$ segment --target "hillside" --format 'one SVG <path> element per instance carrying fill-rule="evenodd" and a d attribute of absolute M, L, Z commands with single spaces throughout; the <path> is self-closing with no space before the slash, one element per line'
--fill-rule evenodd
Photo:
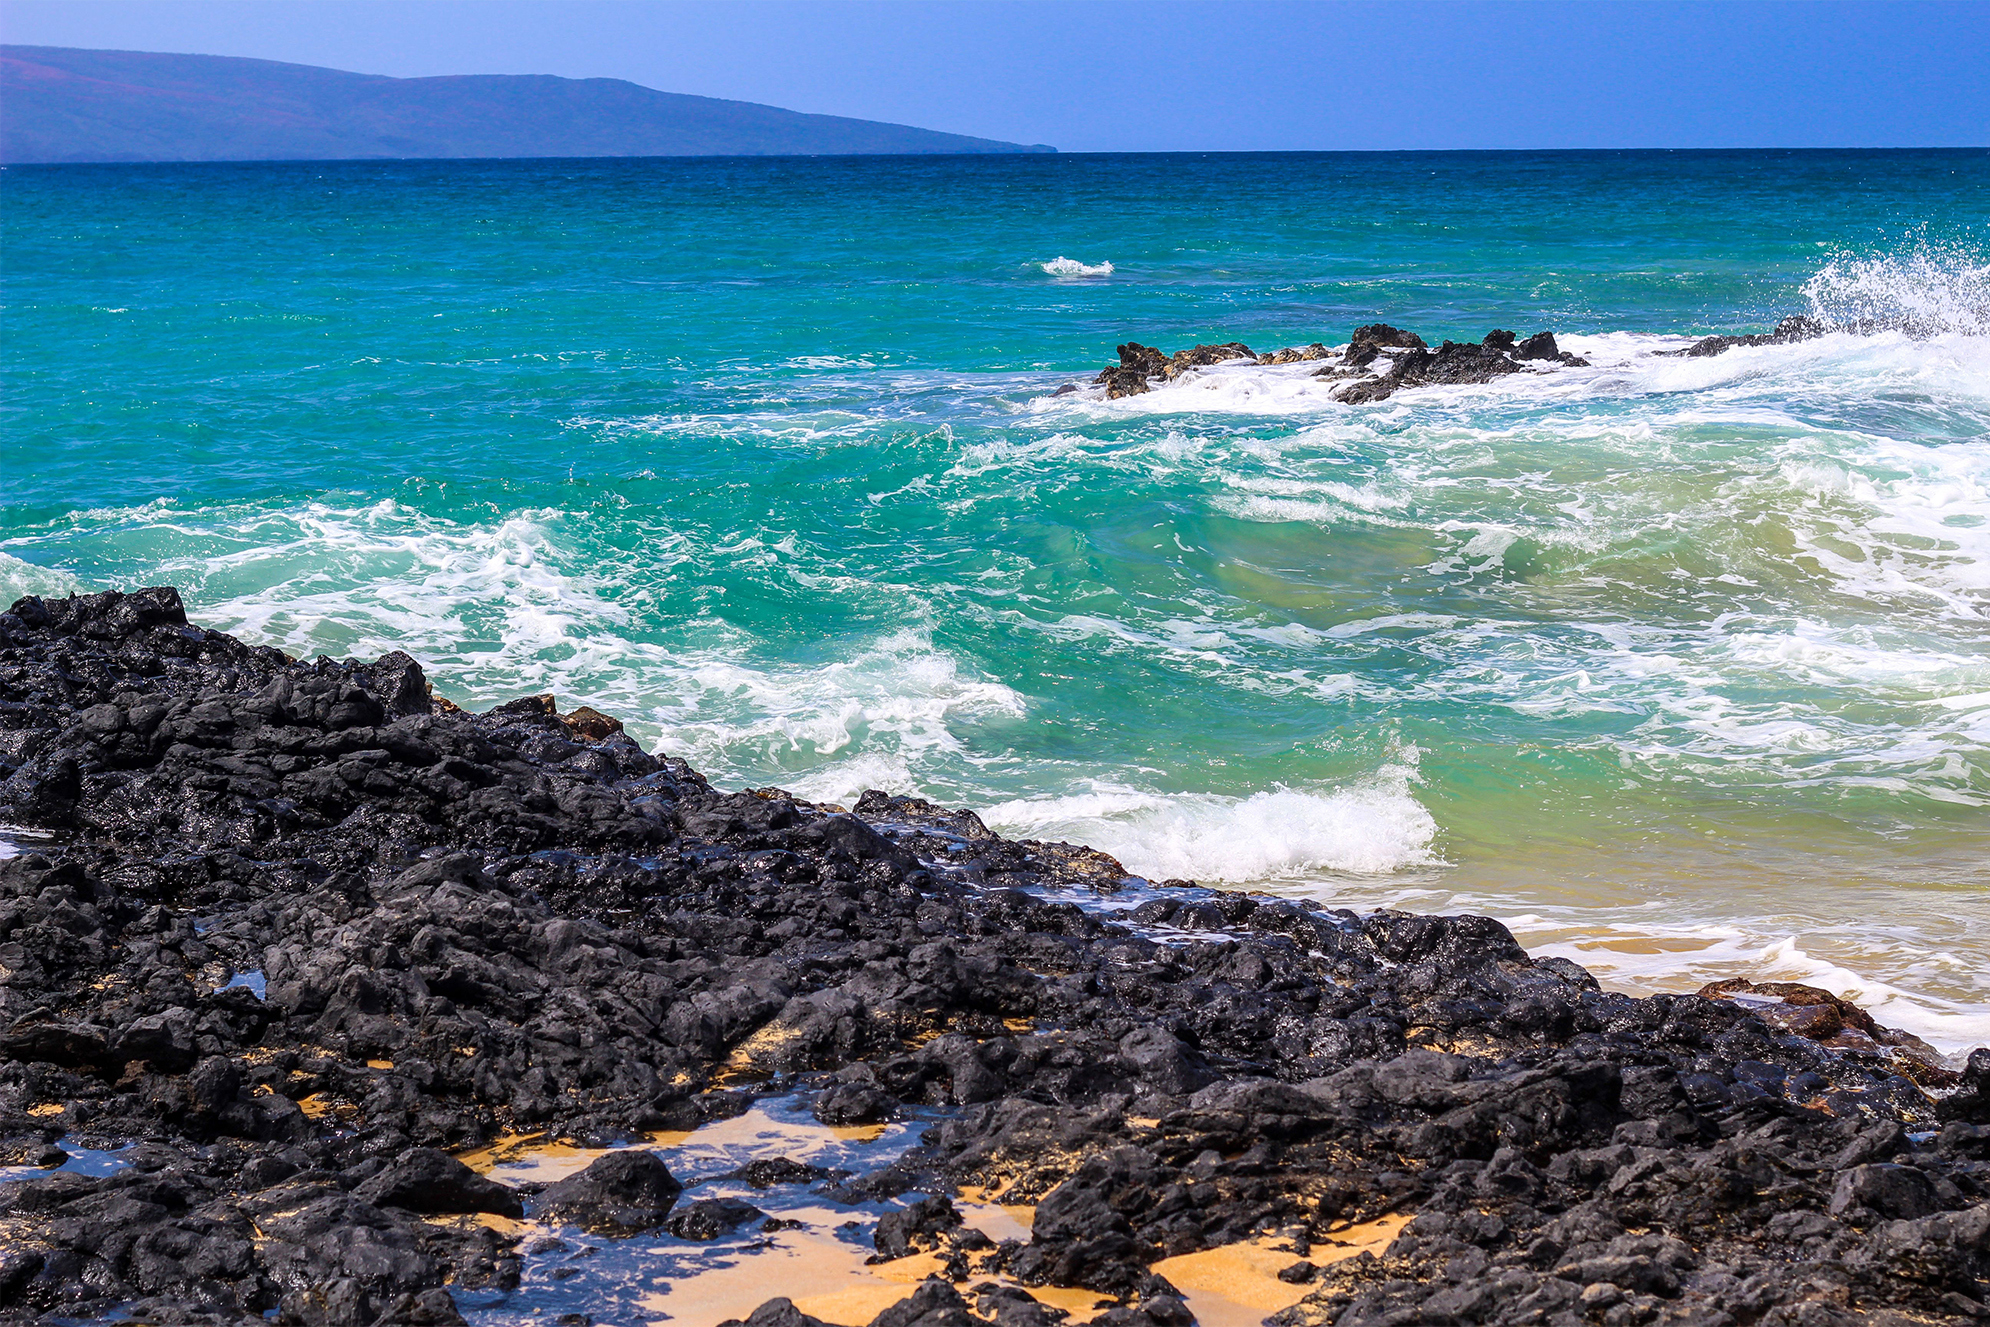
<path fill-rule="evenodd" d="M 843 117 L 805 114 L 759 104 L 662 92 L 621 80 L 502 75 L 395 78 L 244 58 L 0 45 L 0 163 L 339 159 L 1010 153 L 1055 150 Z"/>

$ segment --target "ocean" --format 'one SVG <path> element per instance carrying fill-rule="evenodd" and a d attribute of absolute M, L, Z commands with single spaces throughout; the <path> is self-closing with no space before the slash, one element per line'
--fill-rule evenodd
<path fill-rule="evenodd" d="M 1093 843 L 1141 874 L 1374 906 L 1485 912 L 1626 991 L 1689 990 L 1721 976 L 1814 981 L 1953 1052 L 1990 1037 L 1990 154 L 1965 150 L 1092 156 L 18 167 L 0 171 L 5 250 L 0 595 L 178 584 L 197 621 L 302 655 L 411 652 L 442 694 L 473 708 L 531 692 L 604 709 L 726 786 L 775 785 L 837 803 L 873 787 L 973 807 L 1002 832 Z M 1344 406 L 1306 365 L 1217 367 L 1117 402 L 1088 385 L 1119 343 L 1335 344 L 1375 320 L 1440 339 L 1548 329 L 1591 364 Z M 1790 313 L 1917 324 L 1686 359 L 1665 354 L 1708 332 L 1764 330 Z"/>

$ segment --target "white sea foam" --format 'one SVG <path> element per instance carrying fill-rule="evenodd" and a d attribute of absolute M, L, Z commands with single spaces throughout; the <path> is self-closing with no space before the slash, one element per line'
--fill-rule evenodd
<path fill-rule="evenodd" d="M 1003 683 L 969 675 L 954 657 L 935 648 L 924 632 L 902 631 L 854 651 L 850 658 L 812 666 L 774 665 L 742 659 L 710 659 L 650 678 L 651 706 L 666 746 L 720 772 L 796 768 L 796 790 L 827 800 L 846 800 L 871 787 L 907 793 L 918 788 L 913 772 L 964 750 L 956 726 L 998 717 L 1017 718 L 1026 711 L 1023 697 Z"/>
<path fill-rule="evenodd" d="M 984 809 L 982 818 L 998 831 L 1019 836 L 1087 843 L 1118 858 L 1130 870 L 1153 879 L 1187 878 L 1207 883 L 1244 884 L 1337 873 L 1380 874 L 1434 863 L 1435 820 L 1410 792 L 1415 778 L 1411 764 L 1390 764 L 1362 783 L 1331 789 L 1274 788 L 1239 798 L 1197 793 L 1168 795 L 1108 784 L 1058 797 L 1010 801 Z"/>
<path fill-rule="evenodd" d="M 1039 267 L 1046 274 L 1062 278 L 1094 277 L 1112 275 L 1115 266 L 1109 261 L 1096 264 L 1088 264 L 1062 255 L 1052 260 L 1040 263 Z"/>
<path fill-rule="evenodd" d="M 1560 956 L 1581 964 L 1607 986 L 1636 993 L 1693 991 L 1710 982 L 1741 976 L 1753 981 L 1791 981 L 1817 986 L 1858 1004 L 1883 1025 L 1910 1031 L 1946 1053 L 1956 1053 L 1990 1043 L 1990 1009 L 1982 1001 L 1945 998 L 1871 976 L 1809 951 L 1804 940 L 1779 929 L 1769 918 L 1669 924 L 1646 919 L 1585 926 L 1579 918 L 1530 912 L 1501 918 L 1535 957 Z M 1963 968 L 1963 960 L 1938 948 L 1920 948 L 1909 939 L 1900 948 L 1919 953 L 1891 955 L 1890 967 L 1944 969 L 1952 980 Z"/>
<path fill-rule="evenodd" d="M 914 769 L 961 749 L 958 726 L 1023 714 L 1024 698 L 1001 682 L 974 674 L 915 625 L 848 641 L 827 660 L 770 657 L 747 632 L 695 619 L 667 641 L 648 634 L 672 567 L 778 565 L 796 555 L 792 539 L 654 532 L 643 542 L 639 564 L 580 552 L 573 514 L 528 508 L 489 522 L 458 522 L 425 514 L 389 500 L 356 509 L 315 502 L 290 511 L 252 506 L 170 514 L 145 508 L 102 516 L 157 531 L 168 521 L 181 552 L 158 561 L 142 579 L 183 585 L 203 623 L 299 654 L 375 656 L 399 648 L 421 659 L 445 695 L 472 707 L 550 690 L 562 705 L 586 702 L 626 718 L 638 736 L 690 758 L 720 780 L 763 782 L 795 770 L 815 796 L 844 797 L 870 786 L 911 792 Z M 0 573 L 20 575 L 30 592 L 63 592 L 64 585 L 13 570 L 30 566 L 11 557 Z"/>
<path fill-rule="evenodd" d="M 1990 299 L 1990 267 L 1969 272 L 1946 271 L 1947 288 L 1914 286 L 1901 274 L 1902 263 L 1876 260 L 1859 268 L 1861 299 L 1876 310 L 1884 304 L 1880 290 L 1898 306 L 1896 312 L 1870 314 L 1913 326 L 1835 332 L 1813 339 L 1777 345 L 1735 346 L 1716 356 L 1688 357 L 1677 354 L 1695 342 L 1692 336 L 1623 332 L 1558 336 L 1563 348 L 1592 362 L 1586 367 L 1538 365 L 1482 383 L 1404 388 L 1377 405 L 1347 406 L 1336 398 L 1349 379 L 1313 377 L 1318 364 L 1260 365 L 1235 361 L 1202 367 L 1141 394 L 1107 402 L 1101 389 L 1036 400 L 1033 410 L 1109 418 L 1187 414 L 1351 417 L 1372 420 L 1402 419 L 1405 409 L 1482 409 L 1489 405 L 1575 406 L 1617 404 L 1652 396 L 1691 397 L 1697 408 L 1767 408 L 1775 418 L 1790 422 L 1785 403 L 1819 395 L 1877 402 L 1896 399 L 1902 391 L 1926 393 L 1935 401 L 1981 401 L 1990 395 L 1990 312 L 1972 300 Z M 1832 294 L 1824 297 L 1851 306 L 1855 296 Z"/>

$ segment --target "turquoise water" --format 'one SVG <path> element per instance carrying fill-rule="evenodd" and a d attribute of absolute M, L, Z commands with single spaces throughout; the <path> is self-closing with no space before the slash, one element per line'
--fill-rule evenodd
<path fill-rule="evenodd" d="M 975 806 L 1003 829 L 1095 842 L 1143 873 L 1421 908 L 1477 907 L 1628 989 L 1685 988 L 1730 973 L 1819 980 L 1952 1048 L 1990 1037 L 1990 153 L 1397 154 L 15 168 L 4 171 L 5 418 L 0 593 L 177 582 L 202 621 L 300 653 L 414 652 L 443 692 L 473 706 L 530 691 L 610 710 L 728 784 L 779 784 L 832 801 L 874 786 Z M 1344 407 L 1300 366 L 1223 368 L 1117 403 L 1080 390 L 1120 341 L 1330 345 L 1377 318 L 1443 338 L 1551 328 L 1594 365 Z M 1691 361 L 1654 354 L 1709 330 L 1761 330 L 1789 312 L 1917 317 L 1938 335 L 1851 334 Z"/>

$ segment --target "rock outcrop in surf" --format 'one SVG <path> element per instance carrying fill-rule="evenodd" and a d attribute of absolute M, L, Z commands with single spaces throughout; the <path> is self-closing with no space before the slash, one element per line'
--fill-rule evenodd
<path fill-rule="evenodd" d="M 463 1322 L 454 1295 L 516 1288 L 525 1251 L 503 1225 L 445 1216 L 525 1211 L 619 1238 L 704 1240 L 761 1219 L 758 1204 L 695 1196 L 650 1152 L 624 1149 L 551 1190 L 496 1185 L 451 1158 L 502 1136 L 534 1133 L 600 1145 L 737 1115 L 757 1093 L 814 1091 L 824 1120 L 871 1120 L 917 1105 L 940 1118 L 919 1146 L 867 1175 L 769 1163 L 755 1185 L 808 1184 L 826 1205 L 886 1204 L 879 1258 L 930 1257 L 934 1272 L 879 1325 L 1052 1322 L 1018 1286 L 1082 1286 L 1118 1301 L 1097 1323 L 1181 1327 L 1194 1317 L 1158 1263 L 1240 1241 L 1276 1242 L 1304 1295 L 1276 1323 L 1847 1323 L 1981 1319 L 1990 1271 L 1990 1049 L 1956 1071 L 1847 1013 L 1769 986 L 1640 999 L 1605 991 L 1574 962 L 1532 958 L 1491 918 L 1369 913 L 1133 877 L 1113 858 L 1077 845 L 1002 839 L 969 812 L 872 791 L 847 810 L 768 788 L 721 792 L 680 759 L 646 752 L 612 720 L 533 697 L 470 714 L 434 697 L 414 659 L 301 661 L 189 624 L 175 590 L 20 600 L 0 618 L 0 796 L 6 818 L 48 836 L 0 865 L 0 1165 L 50 1167 L 86 1150 L 115 1151 L 122 1168 L 0 1182 L 0 1318 L 360 1327 Z M 949 1198 L 967 1184 L 1037 1209 L 1030 1237 L 997 1243 L 962 1223 Z M 1472 361 L 1554 349 L 1533 338 L 1479 345 Z M 753 1323 L 814 1322 L 777 1299 Z"/>
<path fill-rule="evenodd" d="M 1199 345 L 1172 355 L 1134 341 L 1117 347 L 1119 362 L 1100 371 L 1093 383 L 1104 386 L 1109 400 L 1150 392 L 1155 384 L 1174 381 L 1193 368 L 1236 361 L 1273 365 L 1326 360 L 1313 377 L 1357 379 L 1336 393 L 1336 398 L 1353 405 L 1383 400 L 1402 388 L 1442 384 L 1483 383 L 1528 368 L 1530 363 L 1584 365 L 1588 362 L 1559 349 L 1551 332 L 1540 332 L 1521 341 L 1512 331 L 1494 330 L 1479 344 L 1445 341 L 1433 351 L 1419 335 L 1384 324 L 1369 324 L 1356 329 L 1343 349 L 1337 352 L 1320 343 L 1258 355 L 1240 342 Z"/>
<path fill-rule="evenodd" d="M 1769 334 L 1715 335 L 1702 338 L 1686 349 L 1670 353 L 1693 358 L 1714 356 L 1738 346 L 1782 345 L 1823 336 L 1829 329 L 1814 319 L 1800 315 L 1793 315 L 1780 321 Z"/>
<path fill-rule="evenodd" d="M 1135 341 L 1118 347 L 1119 362 L 1102 369 L 1093 380 L 1111 400 L 1142 394 L 1206 365 L 1242 361 L 1269 366 L 1323 360 L 1314 377 L 1351 380 L 1332 394 L 1341 403 L 1364 404 L 1385 400 L 1401 389 L 1423 386 L 1485 384 L 1507 375 L 1562 366 L 1588 366 L 1588 361 L 1560 348 L 1553 333 L 1544 330 L 1522 339 L 1513 331 L 1495 330 L 1477 343 L 1444 341 L 1434 350 L 1416 333 L 1379 323 L 1356 327 L 1347 344 L 1337 350 L 1320 343 L 1258 355 L 1239 342 L 1196 346 L 1172 355 Z M 1945 321 L 1908 318 L 1865 318 L 1831 326 L 1808 315 L 1791 315 L 1767 333 L 1710 335 L 1680 349 L 1656 353 L 1693 358 L 1713 357 L 1734 348 L 1793 344 L 1839 331 L 1862 335 L 1896 332 L 1921 338 L 1949 330 Z"/>

